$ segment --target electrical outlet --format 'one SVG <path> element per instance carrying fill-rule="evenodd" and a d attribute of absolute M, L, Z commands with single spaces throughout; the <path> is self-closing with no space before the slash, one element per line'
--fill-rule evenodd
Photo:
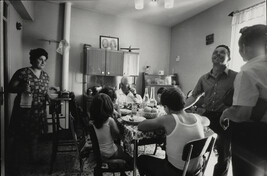
<path fill-rule="evenodd" d="M 180 60 L 180 56 L 176 56 L 176 61 L 179 62 Z"/>

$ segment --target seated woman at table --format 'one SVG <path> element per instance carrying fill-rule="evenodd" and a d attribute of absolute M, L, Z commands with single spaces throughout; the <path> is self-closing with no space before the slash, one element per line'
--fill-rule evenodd
<path fill-rule="evenodd" d="M 99 143 L 100 151 L 101 155 L 104 160 L 107 159 L 121 159 L 125 160 L 127 164 L 132 165 L 132 159 L 128 154 L 123 151 L 122 147 L 117 145 L 114 143 L 114 139 L 119 138 L 120 131 L 115 121 L 112 117 L 114 110 L 113 104 L 111 98 L 107 95 L 103 93 L 99 93 L 99 94 L 95 96 L 92 102 L 90 109 L 90 113 L 93 120 L 93 123 L 97 138 Z"/>
<path fill-rule="evenodd" d="M 99 91 L 99 93 L 103 93 L 108 95 L 111 98 L 113 105 L 114 108 L 113 117 L 118 118 L 121 116 L 120 108 L 119 107 L 117 103 L 116 105 L 116 101 L 117 97 L 115 90 L 112 87 L 108 86 L 105 87 Z"/>
<path fill-rule="evenodd" d="M 204 138 L 204 126 L 209 126 L 209 120 L 205 117 L 200 116 L 196 114 L 188 113 L 184 112 L 184 106 L 185 102 L 183 92 L 178 88 L 168 88 L 161 94 L 161 104 L 163 105 L 167 115 L 162 116 L 154 119 L 145 120 L 138 125 L 138 129 L 142 131 L 149 131 L 161 128 L 165 130 L 166 134 L 166 159 L 161 159 L 146 155 L 142 155 L 138 158 L 137 162 L 137 166 L 141 175 L 150 175 L 157 176 L 166 175 L 170 176 L 175 175 L 182 175 L 182 170 L 184 165 L 184 161 L 182 159 L 183 148 L 187 142 L 191 141 L 191 140 Z M 189 173 L 193 173 L 199 170 L 203 162 L 202 158 L 191 160 L 188 170 Z"/>

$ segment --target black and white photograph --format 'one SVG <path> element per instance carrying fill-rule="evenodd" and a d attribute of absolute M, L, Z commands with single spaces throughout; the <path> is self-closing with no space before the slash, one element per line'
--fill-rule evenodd
<path fill-rule="evenodd" d="M 0 0 L 0 94 L 1 176 L 267 176 L 267 39 L 266 0 Z"/>

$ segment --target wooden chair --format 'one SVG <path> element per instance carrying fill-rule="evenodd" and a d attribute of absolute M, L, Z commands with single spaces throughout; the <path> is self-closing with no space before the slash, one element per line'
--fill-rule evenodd
<path fill-rule="evenodd" d="M 101 176 L 106 172 L 112 172 L 113 174 L 116 172 L 122 172 L 129 171 L 133 170 L 133 167 L 127 167 L 126 161 L 122 159 L 109 159 L 104 161 L 101 156 L 98 140 L 94 129 L 93 124 L 90 123 L 87 130 L 90 135 L 90 136 L 92 143 L 93 150 L 95 161 L 96 159 L 96 165 L 94 169 L 94 176 Z"/>
<path fill-rule="evenodd" d="M 182 176 L 186 176 L 188 170 L 188 166 L 189 166 L 191 160 L 195 158 L 202 157 L 204 161 L 203 166 L 198 170 L 193 173 L 193 175 L 201 175 L 200 172 L 204 176 L 205 171 L 213 149 L 216 139 L 217 135 L 215 134 L 214 134 L 210 136 L 202 139 L 190 141 L 184 146 L 182 158 L 185 162 Z"/>
<path fill-rule="evenodd" d="M 54 105 L 52 104 L 54 110 L 52 114 L 52 124 L 53 134 L 52 145 L 52 152 L 51 157 L 49 174 L 52 174 L 57 153 L 76 152 L 78 156 L 80 164 L 80 172 L 83 172 L 83 156 L 81 156 L 81 152 L 80 154 L 82 144 L 80 144 L 81 140 L 79 138 L 78 140 L 77 129 L 76 124 L 78 120 L 77 118 L 79 118 L 78 115 L 73 116 L 71 111 L 69 117 L 69 125 L 70 125 L 68 129 L 65 129 L 61 127 L 59 121 L 60 123 L 59 113 L 61 112 L 58 112 L 60 108 L 60 101 L 56 102 L 52 102 L 54 103 Z"/>

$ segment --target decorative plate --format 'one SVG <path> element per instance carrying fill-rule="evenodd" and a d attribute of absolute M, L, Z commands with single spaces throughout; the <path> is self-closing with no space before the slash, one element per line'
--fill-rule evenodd
<path fill-rule="evenodd" d="M 122 115 L 126 115 L 131 114 L 132 111 L 128 109 L 120 109 L 120 111 Z"/>
<path fill-rule="evenodd" d="M 128 116 L 124 116 L 120 118 L 125 122 L 133 125 L 137 125 L 141 122 L 145 120 L 146 120 L 146 118 L 139 116 L 135 116 L 135 114 L 132 118 L 130 115 L 126 115 Z"/>

